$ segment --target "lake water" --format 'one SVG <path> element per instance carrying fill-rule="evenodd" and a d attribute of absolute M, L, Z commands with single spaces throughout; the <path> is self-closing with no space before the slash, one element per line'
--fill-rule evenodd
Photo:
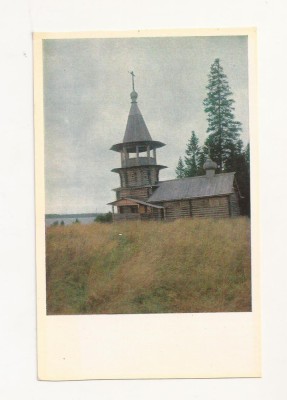
<path fill-rule="evenodd" d="M 45 218 L 46 226 L 50 226 L 57 221 L 58 221 L 59 226 L 63 220 L 65 225 L 69 225 L 75 222 L 76 218 L 77 219 L 79 220 L 81 224 L 89 224 L 94 222 L 94 218 L 96 217 L 67 217 L 51 218 L 47 218 L 47 217 Z"/>

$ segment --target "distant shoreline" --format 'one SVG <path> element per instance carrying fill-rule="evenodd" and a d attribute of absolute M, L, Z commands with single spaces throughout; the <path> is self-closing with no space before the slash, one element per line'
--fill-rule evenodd
<path fill-rule="evenodd" d="M 89 218 L 96 217 L 96 216 L 104 214 L 105 213 L 83 213 L 79 214 L 45 214 L 45 218 L 49 219 L 56 218 Z"/>

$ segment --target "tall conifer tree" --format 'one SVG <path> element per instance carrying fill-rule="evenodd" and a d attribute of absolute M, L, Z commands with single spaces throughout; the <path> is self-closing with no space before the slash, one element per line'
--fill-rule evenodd
<path fill-rule="evenodd" d="M 199 162 L 200 148 L 198 144 L 199 140 L 194 131 L 193 130 L 190 138 L 187 144 L 185 160 L 185 176 L 190 177 L 198 175 L 199 167 Z"/>
<path fill-rule="evenodd" d="M 180 156 L 177 167 L 176 168 L 176 177 L 179 178 L 184 178 L 185 176 L 185 167 L 182 159 Z"/>
<path fill-rule="evenodd" d="M 204 145 L 201 149 L 198 159 L 199 160 L 198 165 L 198 175 L 203 175 L 205 174 L 205 170 L 204 170 L 203 166 L 207 158 L 208 152 L 208 148 Z"/>
<path fill-rule="evenodd" d="M 240 205 L 242 214 L 246 215 L 250 215 L 250 161 L 249 146 L 249 142 L 244 150 L 243 148 L 241 155 L 237 155 L 237 163 L 235 171 L 236 171 L 236 180 L 238 184 L 241 196 L 240 199 Z"/>
<path fill-rule="evenodd" d="M 239 134 L 241 130 L 241 123 L 235 120 L 233 107 L 234 101 L 231 97 L 232 93 L 230 89 L 226 75 L 224 73 L 219 59 L 215 59 L 214 63 L 211 66 L 207 88 L 208 91 L 207 96 L 203 103 L 208 117 L 208 127 L 207 131 L 209 134 L 205 144 L 211 149 L 211 156 L 214 161 L 218 163 L 220 170 L 227 170 L 227 166 L 232 163 L 232 159 L 234 155 L 238 150 L 238 144 Z"/>

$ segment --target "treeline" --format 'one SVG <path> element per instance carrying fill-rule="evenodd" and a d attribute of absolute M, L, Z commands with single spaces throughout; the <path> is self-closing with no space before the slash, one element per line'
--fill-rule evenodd
<path fill-rule="evenodd" d="M 96 214 L 96 217 L 94 218 L 94 222 L 104 223 L 108 223 L 112 222 L 113 219 L 111 211 L 107 213 L 101 214 Z M 59 221 L 55 221 L 50 225 L 53 226 L 60 226 L 58 225 L 64 226 L 65 224 L 63 220 L 59 223 Z M 79 224 L 82 222 L 77 218 L 71 223 L 73 224 Z M 85 215 L 84 213 L 83 215 Z"/>
<path fill-rule="evenodd" d="M 205 174 L 203 166 L 208 157 L 217 163 L 218 166 L 217 173 L 226 172 L 235 172 L 236 182 L 238 186 L 240 194 L 240 206 L 242 215 L 250 215 L 250 154 L 249 143 L 244 147 L 243 143 L 240 137 L 242 127 L 241 123 L 235 120 L 234 111 L 234 102 L 230 88 L 219 59 L 216 59 L 212 65 L 208 79 L 207 92 L 207 96 L 203 101 L 204 110 L 207 115 L 208 127 L 207 131 L 208 136 L 202 146 L 199 145 L 199 139 L 194 130 L 187 144 L 184 157 L 180 157 L 178 163 L 176 170 L 176 174 L 177 178 L 191 177 Z"/>
<path fill-rule="evenodd" d="M 48 218 L 85 218 L 92 217 L 96 218 L 97 217 L 98 213 L 81 213 L 79 214 L 45 214 L 45 217 Z"/>

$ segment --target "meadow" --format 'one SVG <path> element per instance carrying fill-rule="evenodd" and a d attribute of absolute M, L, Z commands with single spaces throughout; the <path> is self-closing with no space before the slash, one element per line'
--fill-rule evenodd
<path fill-rule="evenodd" d="M 226 312 L 251 311 L 251 271 L 250 248 L 250 222 L 248 218 L 241 217 L 234 219 L 211 220 L 207 219 L 183 219 L 170 222 L 149 222 L 93 223 L 88 225 L 76 224 L 65 226 L 52 226 L 46 228 L 46 266 L 47 314 L 98 314 L 212 312 Z"/>

